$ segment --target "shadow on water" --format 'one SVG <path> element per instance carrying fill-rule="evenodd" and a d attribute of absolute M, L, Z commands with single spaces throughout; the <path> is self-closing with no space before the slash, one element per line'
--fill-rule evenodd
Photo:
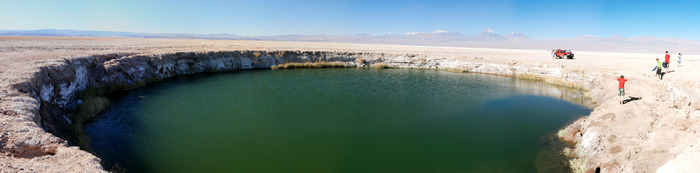
<path fill-rule="evenodd" d="M 132 92 L 132 91 L 117 90 L 115 91 L 109 92 L 107 88 L 89 88 L 84 91 L 77 94 L 77 98 L 80 102 L 73 113 L 71 117 L 73 132 L 70 137 L 70 141 L 81 148 L 81 149 L 89 152 L 100 158 L 104 158 L 105 154 L 109 154 L 109 157 L 114 157 L 113 154 L 97 151 L 91 144 L 91 139 L 85 127 L 97 120 L 102 116 L 104 110 L 108 110 L 110 106 L 118 105 L 121 100 L 120 98 Z M 106 159 L 101 159 L 101 165 L 110 172 L 119 173 L 128 172 L 125 166 L 118 163 L 118 162 Z M 199 73 L 201 74 L 185 75 L 174 78 L 166 79 L 162 82 L 177 81 L 183 82 L 217 74 L 207 73 Z M 129 153 L 134 151 L 138 151 L 137 147 L 131 144 L 129 140 L 124 140 L 122 143 L 114 144 L 128 149 L 119 151 L 115 150 L 111 150 L 112 152 L 116 151 L 128 156 L 137 156 L 137 153 Z M 140 157 L 127 158 L 136 162 L 143 162 Z M 144 88 L 154 87 L 158 83 L 144 85 Z M 222 74 L 236 72 L 223 72 Z M 150 170 L 142 167 L 142 170 Z"/>
<path fill-rule="evenodd" d="M 551 85 L 540 82 L 536 82 L 525 80 L 516 80 L 514 79 L 512 83 L 516 87 L 520 94 L 535 95 L 542 96 L 546 96 L 566 101 L 571 103 L 589 108 L 595 107 L 595 103 L 592 102 L 591 99 L 585 96 L 585 91 L 578 89 L 564 87 Z"/>
<path fill-rule="evenodd" d="M 96 120 L 101 115 L 102 111 L 108 108 L 110 104 L 114 104 L 112 97 L 108 97 L 105 93 L 104 89 L 96 88 L 92 88 L 80 93 L 77 96 L 81 103 L 76 108 L 71 119 L 74 132 L 71 137 L 71 141 L 77 145 L 83 150 L 90 152 L 100 158 L 103 158 L 103 153 L 99 152 L 92 147 L 91 146 L 91 138 L 87 134 L 85 126 L 86 126 Z M 115 173 L 122 173 L 127 172 L 126 168 L 122 167 L 118 162 L 102 159 L 101 164 L 107 171 Z M 128 145 L 128 143 L 123 143 L 119 145 Z M 137 158 L 132 158 L 136 160 Z"/>
<path fill-rule="evenodd" d="M 557 98 L 552 99 L 552 93 L 549 97 L 535 96 L 528 95 L 522 96 L 508 97 L 490 101 L 480 108 L 485 112 L 476 114 L 486 114 L 497 119 L 479 119 L 479 121 L 487 122 L 496 120 L 501 124 L 516 133 L 507 137 L 515 139 L 522 142 L 517 145 L 525 145 L 531 140 L 520 136 L 536 136 L 541 133 L 538 144 L 533 144 L 533 150 L 537 151 L 533 163 L 536 168 L 536 172 L 550 172 L 554 173 L 565 172 L 571 172 L 568 163 L 568 159 L 562 152 L 568 145 L 559 139 L 556 135 L 557 130 L 574 121 L 581 117 L 589 114 L 591 110 L 584 107 L 577 106 L 571 103 L 558 101 Z M 578 116 L 562 116 L 567 114 L 572 114 Z M 498 111 L 493 111 L 493 109 L 501 109 Z"/>
<path fill-rule="evenodd" d="M 568 165 L 568 159 L 562 152 L 565 147 L 568 145 L 562 141 L 558 138 L 554 132 L 545 134 L 540 140 L 540 144 L 539 151 L 535 160 L 535 164 L 537 168 L 537 172 L 544 173 L 555 173 L 570 172 L 570 169 Z"/>
<path fill-rule="evenodd" d="M 109 105 L 109 99 L 104 96 L 104 90 L 100 89 L 87 89 L 85 92 L 79 93 L 77 97 L 80 103 L 79 104 L 71 117 L 72 124 L 74 133 L 71 137 L 71 141 L 77 144 L 81 149 L 92 152 L 89 146 L 89 137 L 85 135 L 83 131 L 85 125 L 89 123 L 102 111 Z"/>

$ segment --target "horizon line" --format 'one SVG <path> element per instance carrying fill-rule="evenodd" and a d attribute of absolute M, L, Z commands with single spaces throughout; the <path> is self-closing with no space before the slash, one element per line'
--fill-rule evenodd
<path fill-rule="evenodd" d="M 361 33 L 347 34 L 289 34 L 267 35 L 241 35 L 233 33 L 184 33 L 174 32 L 170 33 L 166 32 L 144 32 L 126 31 L 104 30 L 91 30 L 69 29 L 65 29 L 45 28 L 43 29 L 0 29 L 0 35 L 7 36 L 4 32 L 13 31 L 17 32 L 46 31 L 67 31 L 90 32 L 102 32 L 123 33 L 130 34 L 171 35 L 199 35 L 203 36 L 216 35 L 228 35 L 244 37 L 264 37 L 287 36 L 355 36 L 359 35 L 382 36 L 392 35 L 393 36 L 407 36 L 421 34 L 459 34 L 463 36 L 472 37 L 488 31 L 502 37 L 502 36 L 515 33 L 519 33 L 528 38 L 538 40 L 550 40 L 573 39 L 590 37 L 591 38 L 598 38 L 602 39 L 615 37 L 628 38 L 630 39 L 648 37 L 653 37 L 659 39 L 681 39 L 699 41 L 699 39 L 686 38 L 664 37 L 663 38 L 652 35 L 643 35 L 631 37 L 625 37 L 617 34 L 605 37 L 589 34 L 584 34 L 576 37 L 564 38 L 554 38 L 544 39 L 531 37 L 521 32 L 511 32 L 504 34 L 500 34 L 488 28 L 487 28 L 480 32 L 473 35 L 466 35 L 460 32 L 455 32 L 439 29 L 428 32 L 410 32 L 395 34 L 392 32 L 387 32 L 384 34 L 374 34 L 359 32 Z M 80 36 L 75 34 L 68 36 L 89 37 L 91 36 Z M 21 36 L 36 36 L 29 33 L 26 35 L 18 35 Z M 114 37 L 112 36 L 93 36 L 96 37 Z M 56 36 L 59 37 L 67 37 L 65 36 Z M 121 36 L 125 38 L 129 36 Z"/>

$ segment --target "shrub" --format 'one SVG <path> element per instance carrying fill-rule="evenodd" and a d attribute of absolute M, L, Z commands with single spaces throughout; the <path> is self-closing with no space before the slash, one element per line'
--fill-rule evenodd
<path fill-rule="evenodd" d="M 344 63 L 340 62 L 320 62 L 310 63 L 306 62 L 308 63 L 289 63 L 272 66 L 271 69 L 285 69 L 304 68 L 345 68 L 347 67 Z"/>
<path fill-rule="evenodd" d="M 463 73 L 465 73 L 469 71 L 464 69 L 458 68 L 451 68 L 447 67 L 449 68 L 443 68 L 442 70 L 450 72 Z"/>
<path fill-rule="evenodd" d="M 380 64 L 376 64 L 372 65 L 372 68 L 377 69 L 386 69 L 391 67 L 387 64 L 383 63 L 378 63 Z"/>
<path fill-rule="evenodd" d="M 570 160 L 569 161 L 569 165 L 572 169 L 572 172 L 575 173 L 585 173 L 587 170 L 587 161 L 584 159 L 579 158 L 575 158 Z"/>

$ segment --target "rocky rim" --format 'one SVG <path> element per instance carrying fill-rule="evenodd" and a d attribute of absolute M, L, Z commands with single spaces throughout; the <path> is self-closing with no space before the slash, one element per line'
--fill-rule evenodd
<path fill-rule="evenodd" d="M 684 55 L 684 66 L 678 67 L 672 63 L 671 72 L 661 81 L 650 71 L 656 57 L 662 57 L 664 53 L 654 54 L 577 52 L 575 60 L 554 60 L 547 50 L 524 50 L 490 49 L 327 43 L 235 41 L 168 39 L 76 38 L 9 37 L 0 39 L 0 141 L 0 172 L 104 172 L 97 157 L 70 144 L 66 139 L 71 130 L 71 112 L 78 104 L 77 93 L 88 88 L 102 87 L 111 90 L 121 90 L 140 86 L 144 83 L 178 75 L 202 72 L 231 71 L 252 68 L 263 68 L 291 62 L 340 62 L 349 67 L 359 67 L 380 64 L 401 68 L 442 69 L 510 76 L 538 80 L 557 85 L 586 89 L 588 97 L 597 104 L 592 114 L 574 122 L 558 133 L 562 139 L 572 144 L 572 167 L 577 171 L 589 171 L 599 167 L 605 172 L 691 172 L 699 170 L 700 153 L 699 122 L 700 111 L 699 96 L 700 90 L 698 62 L 693 55 Z M 626 95 L 636 97 L 621 105 L 618 101 L 616 77 L 623 74 L 629 80 L 626 86 Z"/>

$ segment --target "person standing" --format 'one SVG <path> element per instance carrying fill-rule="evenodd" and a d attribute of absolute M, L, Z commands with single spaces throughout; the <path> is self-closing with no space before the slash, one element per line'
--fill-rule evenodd
<path fill-rule="evenodd" d="M 552 52 L 552 56 L 556 59 L 556 56 L 555 49 L 552 49 L 551 54 Z"/>
<path fill-rule="evenodd" d="M 658 60 L 660 59 L 656 58 L 657 66 L 656 71 L 657 77 L 658 75 L 660 80 L 664 79 L 663 78 L 662 69 L 663 68 L 662 66 L 662 62 Z"/>
<path fill-rule="evenodd" d="M 628 80 L 624 78 L 624 75 L 621 75 L 617 80 L 619 83 L 619 92 L 618 94 L 620 98 L 619 101 L 620 99 L 620 104 L 623 104 L 623 98 L 625 94 L 624 88 L 625 82 Z"/>
<path fill-rule="evenodd" d="M 678 59 L 678 65 L 680 68 L 681 64 L 682 54 L 680 53 L 679 52 Z"/>
<path fill-rule="evenodd" d="M 669 51 L 666 51 L 665 60 L 663 65 L 664 66 L 662 67 L 666 69 L 666 73 L 670 72 L 669 71 L 670 56 L 668 52 Z"/>

